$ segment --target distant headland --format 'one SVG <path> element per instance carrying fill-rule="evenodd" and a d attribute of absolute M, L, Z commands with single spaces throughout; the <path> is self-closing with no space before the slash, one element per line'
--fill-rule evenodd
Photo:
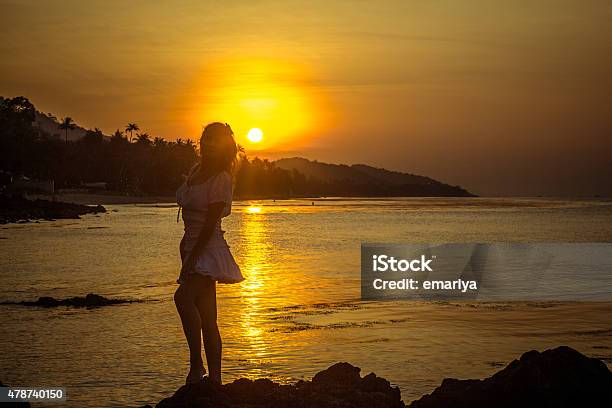
<path fill-rule="evenodd" d="M 52 115 L 40 113 L 26 97 L 0 98 L 0 189 L 5 192 L 16 186 L 41 188 L 45 190 L 69 190 L 94 191 L 104 194 L 139 196 L 171 196 L 183 180 L 183 176 L 198 158 L 197 145 L 192 139 L 180 139 L 169 141 L 141 132 L 137 123 L 129 123 L 117 129 L 113 136 L 104 135 L 100 129 L 87 130 L 79 126 L 69 117 L 59 120 Z M 362 164 L 350 165 L 331 164 L 299 158 L 290 158 L 273 161 L 257 158 L 248 158 L 244 153 L 235 175 L 235 197 L 239 199 L 270 198 L 327 197 L 333 196 L 356 197 L 471 197 L 475 195 L 460 187 L 446 184 L 428 177 L 391 171 Z"/>

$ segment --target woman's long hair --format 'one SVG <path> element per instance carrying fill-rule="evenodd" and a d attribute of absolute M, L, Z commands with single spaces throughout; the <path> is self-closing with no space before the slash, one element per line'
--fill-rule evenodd
<path fill-rule="evenodd" d="M 214 173 L 226 171 L 233 175 L 238 159 L 238 152 L 242 149 L 235 143 L 234 134 L 231 128 L 227 123 L 214 122 L 209 124 L 204 129 L 200 141 L 201 166 L 211 169 Z"/>

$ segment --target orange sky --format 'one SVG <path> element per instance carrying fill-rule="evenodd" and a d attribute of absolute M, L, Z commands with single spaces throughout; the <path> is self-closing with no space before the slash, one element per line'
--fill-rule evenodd
<path fill-rule="evenodd" d="M 612 76 L 612 4 L 608 1 L 451 1 L 325 2 L 260 1 L 230 2 L 175 1 L 157 4 L 141 1 L 48 1 L 34 2 L 0 1 L 0 96 L 26 95 L 41 111 L 72 117 L 84 127 L 99 127 L 108 134 L 132 121 L 154 137 L 197 139 L 203 125 L 214 120 L 229 122 L 249 153 L 272 157 L 297 155 L 324 161 L 367 164 L 426 175 L 484 194 L 540 195 L 612 195 Z M 254 126 L 265 132 L 262 144 L 249 144 L 245 133 Z"/>

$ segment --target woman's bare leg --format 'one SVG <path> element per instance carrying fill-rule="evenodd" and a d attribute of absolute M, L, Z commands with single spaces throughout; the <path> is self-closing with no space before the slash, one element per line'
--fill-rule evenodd
<path fill-rule="evenodd" d="M 174 295 L 174 299 L 176 307 L 181 319 L 184 332 L 189 347 L 190 357 L 190 370 L 185 383 L 190 383 L 199 381 L 205 372 L 203 365 L 201 353 L 201 338 L 200 333 L 202 328 L 200 315 L 195 301 L 198 288 L 196 287 L 198 282 L 192 279 L 193 274 L 184 282 L 179 286 Z"/>
<path fill-rule="evenodd" d="M 215 281 L 203 276 L 198 276 L 199 281 L 198 286 L 200 289 L 196 297 L 196 304 L 201 321 L 202 334 L 204 339 L 204 346 L 210 378 L 221 385 L 221 367 L 222 343 L 217 323 L 216 288 Z"/>

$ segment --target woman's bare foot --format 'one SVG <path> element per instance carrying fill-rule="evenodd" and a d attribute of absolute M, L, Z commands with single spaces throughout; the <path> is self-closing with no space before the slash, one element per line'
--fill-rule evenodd
<path fill-rule="evenodd" d="M 203 378 L 206 371 L 203 365 L 194 365 L 196 366 L 191 366 L 190 370 L 186 378 L 186 384 L 190 384 L 199 382 Z"/>
<path fill-rule="evenodd" d="M 211 374 L 209 374 L 209 379 L 213 382 L 218 385 L 222 385 L 221 380 L 221 375 L 213 375 L 211 371 Z"/>

